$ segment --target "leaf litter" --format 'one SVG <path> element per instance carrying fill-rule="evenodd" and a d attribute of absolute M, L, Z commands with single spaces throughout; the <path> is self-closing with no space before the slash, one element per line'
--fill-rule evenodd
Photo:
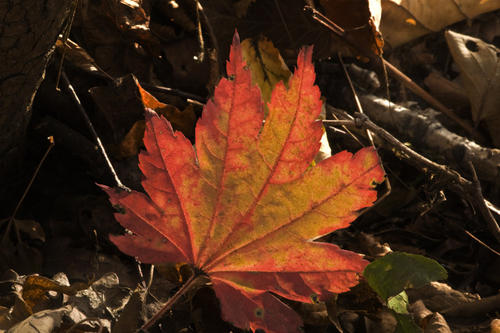
<path fill-rule="evenodd" d="M 57 145 L 42 170 L 19 216 L 20 220 L 33 222 L 20 231 L 22 251 L 27 260 L 20 273 L 38 272 L 66 285 L 55 273 L 66 271 L 73 287 L 76 280 L 92 285 L 94 280 L 104 276 L 105 284 L 123 291 L 108 293 L 85 291 L 91 303 L 104 305 L 96 312 L 67 312 L 67 305 L 76 306 L 75 299 L 61 292 L 47 290 L 48 301 L 36 302 L 36 314 L 30 315 L 22 296 L 23 277 L 6 271 L 0 280 L 0 326 L 15 313 L 14 320 L 1 327 L 6 329 L 25 318 L 23 329 L 40 323 L 36 318 L 50 321 L 50 330 L 64 330 L 79 322 L 78 329 L 93 330 L 103 327 L 116 329 L 136 327 L 153 315 L 190 276 L 181 266 L 157 267 L 151 278 L 148 264 L 137 265 L 109 247 L 108 234 L 117 234 L 119 226 L 111 217 L 101 193 L 95 191 L 94 182 L 109 183 L 99 160 L 86 153 L 94 148 L 90 141 L 87 147 L 67 137 L 66 132 L 86 136 L 86 130 L 78 127 L 73 107 L 62 101 L 63 94 L 54 95 L 50 68 L 35 101 L 34 133 L 42 138 L 52 134 L 50 128 L 57 128 Z M 443 283 L 433 282 L 425 288 L 405 290 L 410 304 L 423 300 L 428 311 L 407 307 L 421 327 L 442 313 L 452 329 L 466 332 L 493 331 L 497 325 L 493 313 L 484 304 L 494 304 L 498 283 L 498 260 L 484 247 L 468 236 L 463 237 L 462 225 L 494 248 L 481 220 L 447 191 L 438 191 L 445 180 L 429 178 L 387 155 L 387 150 L 381 146 L 382 160 L 392 168 L 389 176 L 398 191 L 386 200 L 384 212 L 378 207 L 363 215 L 353 227 L 338 231 L 321 239 L 364 254 L 369 261 L 395 249 L 437 259 L 448 270 L 448 281 L 456 290 Z M 209 92 L 216 83 L 216 66 L 211 65 L 211 83 L 206 83 L 209 67 L 197 67 L 190 55 L 198 54 L 196 20 L 187 1 L 178 0 L 160 5 L 127 1 L 120 2 L 121 9 L 110 15 L 108 3 L 91 3 L 81 11 L 86 17 L 77 16 L 71 38 L 78 42 L 78 57 L 66 59 L 68 74 L 83 99 L 89 87 L 113 85 L 108 73 L 119 76 L 133 72 L 142 82 L 176 87 L 179 82 L 186 90 L 204 96 L 209 94 L 199 89 L 207 84 Z M 350 291 L 324 303 L 302 303 L 279 298 L 300 315 L 306 333 L 332 330 L 331 321 L 346 332 L 394 330 L 397 324 L 388 304 L 382 303 L 363 279 Z M 241 1 L 239 18 L 251 25 L 242 35 L 258 40 L 260 33 L 276 43 L 287 64 L 293 64 L 301 44 L 315 43 L 323 56 L 331 56 L 324 49 L 331 45 L 309 20 L 307 32 L 301 24 L 305 13 L 292 3 L 279 7 L 285 19 L 280 19 L 275 4 L 267 5 L 265 1 Z M 390 48 L 384 50 L 390 59 L 417 78 L 431 69 L 453 84 L 455 98 L 443 95 L 460 108 L 460 117 L 471 118 L 460 81 L 455 79 L 457 68 L 443 61 L 444 46 L 442 35 L 434 34 L 391 52 Z M 208 331 L 239 331 L 213 314 L 219 303 L 211 286 L 205 286 L 179 302 L 161 322 L 162 329 L 175 332 L 183 330 Z M 113 120 L 96 108 L 93 119 L 100 127 L 99 131 L 106 143 L 119 144 L 136 121 L 141 120 L 145 105 L 140 101 L 133 117 L 127 115 L 127 103 L 110 111 L 125 114 Z M 334 61 L 317 62 L 318 83 L 326 98 L 323 102 L 339 106 L 350 95 L 344 92 L 345 83 L 336 71 Z M 495 36 L 495 21 L 484 15 L 470 21 L 471 26 L 455 25 L 453 30 L 498 46 Z M 217 23 L 222 11 L 205 11 L 218 39 L 220 64 L 224 63 L 224 45 L 228 45 L 233 28 Z M 137 157 L 132 154 L 117 162 L 119 175 L 128 177 L 124 183 L 142 191 L 137 170 Z M 341 134 L 332 141 L 331 131 L 327 130 L 332 148 L 337 152 L 343 149 L 358 150 L 359 146 L 351 146 Z M 187 105 L 153 89 L 156 98 L 184 110 Z M 495 189 L 488 174 L 482 179 L 486 196 L 495 199 Z M 2 250 L 10 251 L 9 260 L 16 265 L 19 254 L 11 247 L 16 241 L 13 236 Z M 256 16 L 279 34 L 269 34 L 250 23 Z M 388 29 L 383 15 L 381 29 L 392 45 L 390 33 L 402 34 L 402 29 Z M 394 87 L 390 90 L 399 102 L 413 97 Z M 203 18 L 201 22 L 208 52 L 213 45 Z M 131 133 L 133 152 L 139 148 L 141 136 Z M 395 15 L 393 24 L 409 25 L 404 15 Z M 291 45 L 283 21 L 294 38 L 305 32 Z M 433 86 L 433 94 L 443 88 L 442 80 Z M 426 17 L 407 12 L 416 17 L 417 27 Z M 471 316 L 467 319 L 454 316 L 457 311 Z M 408 139 L 415 148 L 421 147 L 410 135 Z M 124 313 L 134 313 L 128 322 L 122 317 Z M 478 127 L 492 126 L 491 122 L 483 120 Z M 116 272 L 121 279 L 112 278 L 108 272 Z M 115 305 L 129 301 L 123 310 Z M 399 295 L 400 305 L 406 302 L 404 295 Z M 453 157 L 459 157 L 457 149 L 451 149 Z M 36 264 L 29 266 L 30 252 Z M 32 138 L 33 152 L 39 144 Z M 414 113 L 418 112 L 408 104 L 404 104 Z M 37 127 L 41 114 L 43 127 Z M 367 233 L 365 238 L 360 236 L 360 229 Z M 479 177 L 486 175 L 478 168 Z M 494 158 L 484 162 L 495 164 Z M 389 1 L 382 1 L 384 9 Z M 103 290 L 96 284 L 94 290 Z"/>

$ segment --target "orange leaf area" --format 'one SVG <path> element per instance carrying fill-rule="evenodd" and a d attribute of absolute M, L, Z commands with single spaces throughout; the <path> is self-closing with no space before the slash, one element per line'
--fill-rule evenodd
<path fill-rule="evenodd" d="M 263 329 L 267 332 L 297 331 L 302 324 L 300 317 L 275 295 L 304 303 L 324 299 L 332 294 L 346 291 L 357 283 L 359 274 L 368 263 L 358 254 L 343 250 L 335 245 L 314 240 L 337 229 L 347 227 L 359 214 L 359 210 L 372 205 L 377 196 L 373 186 L 385 178 L 373 148 L 362 149 L 355 154 L 342 152 L 311 167 L 311 163 L 319 148 L 323 129 L 318 117 L 321 110 L 320 90 L 314 85 L 315 73 L 311 60 L 312 46 L 300 51 L 295 72 L 288 82 L 288 90 L 282 82 L 276 85 L 268 105 L 269 113 L 265 121 L 260 91 L 251 81 L 251 76 L 243 60 L 238 34 L 234 38 L 227 67 L 228 78 L 223 78 L 216 87 L 214 97 L 206 105 L 196 128 L 195 150 L 181 132 L 174 132 L 169 122 L 152 111 L 147 112 L 144 142 L 147 149 L 139 154 L 140 167 L 145 177 L 142 184 L 148 195 L 138 192 L 127 193 L 106 189 L 112 203 L 124 209 L 115 218 L 132 233 L 110 237 L 121 251 L 147 263 L 186 262 L 201 270 L 210 278 L 220 303 L 224 319 L 243 329 Z"/>

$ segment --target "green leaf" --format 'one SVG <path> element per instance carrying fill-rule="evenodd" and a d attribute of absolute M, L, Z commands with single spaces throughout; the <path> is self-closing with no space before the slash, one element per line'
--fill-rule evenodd
<path fill-rule="evenodd" d="M 425 285 L 433 281 L 447 279 L 447 272 L 438 262 L 420 255 L 411 254 L 400 252 L 392 252 L 383 257 L 376 260 L 368 265 L 365 269 L 363 274 L 371 288 L 384 300 L 388 300 L 389 297 L 397 295 L 407 288 L 417 288 Z"/>
<path fill-rule="evenodd" d="M 395 296 L 389 298 L 387 302 L 387 304 L 388 308 L 399 314 L 409 314 L 407 307 L 409 303 L 408 296 L 405 291 L 402 291 L 402 292 Z"/>

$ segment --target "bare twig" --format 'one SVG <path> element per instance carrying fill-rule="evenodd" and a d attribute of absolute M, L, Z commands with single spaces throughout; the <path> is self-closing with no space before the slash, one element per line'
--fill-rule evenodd
<path fill-rule="evenodd" d="M 432 172 L 449 181 L 446 183 L 449 189 L 460 194 L 466 194 L 469 199 L 480 212 L 494 205 L 488 202 L 482 195 L 478 196 L 478 189 L 477 184 L 463 177 L 456 171 L 447 166 L 439 164 L 421 155 L 402 143 L 391 134 L 371 121 L 365 114 L 355 113 L 355 121 L 349 120 L 350 124 L 345 120 L 339 122 L 344 126 L 354 126 L 369 129 L 376 135 L 401 152 L 401 156 L 406 159 L 413 165 L 429 172 Z M 500 234 L 498 225 L 489 211 L 487 212 L 495 222 L 495 226 L 487 217 L 487 222 L 493 224 L 489 226 L 493 236 L 500 242 Z M 328 105 L 329 108 L 333 109 L 336 114 L 342 117 L 344 112 Z M 336 124 L 340 121 L 324 120 L 324 124 Z M 486 215 L 486 212 L 481 213 Z"/>
<path fill-rule="evenodd" d="M 65 84 L 78 109 L 83 117 L 99 148 L 110 171 L 115 181 L 116 186 L 128 192 L 132 191 L 127 187 L 128 186 L 123 185 L 118 176 L 108 156 L 104 147 L 87 114 L 79 98 L 69 80 L 65 72 L 62 70 L 62 77 Z"/>
<path fill-rule="evenodd" d="M 49 153 L 55 144 L 54 139 L 52 136 L 47 137 L 49 141 L 49 145 L 46 151 L 42 157 L 35 170 L 28 184 L 25 189 L 14 210 L 12 214 L 8 219 L 0 221 L 0 226 L 4 221 L 8 220 L 8 224 L 4 235 L 2 239 L 2 243 L 5 243 L 9 235 L 11 227 L 14 225 L 16 236 L 18 241 L 21 241 L 21 239 L 18 228 L 15 221 L 15 217 L 24 200 L 41 168 L 43 164 Z"/>
<path fill-rule="evenodd" d="M 469 236 L 480 244 L 487 249 L 493 253 L 498 256 L 500 256 L 500 252 L 499 252 L 495 250 L 485 243 L 475 236 L 470 232 L 469 231 L 464 229 L 464 232 Z"/>
<path fill-rule="evenodd" d="M 193 274 L 175 294 L 164 304 L 163 308 L 159 311 L 142 326 L 138 331 L 139 332 L 146 330 L 155 324 L 167 311 L 171 310 L 172 306 L 188 291 L 199 283 L 206 278 L 204 275 L 199 275 Z"/>
<path fill-rule="evenodd" d="M 222 73 L 221 70 L 221 64 L 224 64 L 225 59 L 223 59 L 221 54 L 217 38 L 214 30 L 211 24 L 210 20 L 206 14 L 204 8 L 202 4 L 203 0 L 197 0 L 201 8 L 200 13 L 206 26 L 205 31 L 209 33 L 211 48 L 208 49 L 208 59 L 210 66 L 210 72 L 209 81 L 207 85 L 210 91 L 214 88 L 217 81 L 220 77 Z"/>
<path fill-rule="evenodd" d="M 314 19 L 326 27 L 330 29 L 333 33 L 344 41 L 363 55 L 375 62 L 381 61 L 382 65 L 387 69 L 389 73 L 411 91 L 429 103 L 431 106 L 445 114 L 463 128 L 477 140 L 480 141 L 485 141 L 482 135 L 468 123 L 454 114 L 452 110 L 448 108 L 438 101 L 426 91 L 416 84 L 414 81 L 399 70 L 389 62 L 375 54 L 368 46 L 359 44 L 357 40 L 353 39 L 350 35 L 346 33 L 344 29 L 336 24 L 320 12 L 309 6 L 304 7 L 311 11 Z"/>
<path fill-rule="evenodd" d="M 194 104 L 203 106 L 206 101 L 206 99 L 200 96 L 186 92 L 183 91 L 178 89 L 161 86 L 141 82 L 140 85 L 147 90 L 151 92 L 152 91 L 169 94 L 169 95 L 173 95 L 181 97 L 186 98 L 188 102 Z"/>
<path fill-rule="evenodd" d="M 476 204 L 475 206 L 479 211 L 487 223 L 488 227 L 493 235 L 497 240 L 500 244 L 500 229 L 497 222 L 493 216 L 491 212 L 486 205 L 485 200 L 483 196 L 481 187 L 476 171 L 472 162 L 468 161 L 469 166 L 471 170 L 471 172 L 473 179 L 473 184 L 472 189 L 474 192 L 472 196 L 471 196 Z"/>
<path fill-rule="evenodd" d="M 364 114 L 363 108 L 354 86 L 352 82 L 351 78 L 342 59 L 340 52 L 339 51 L 338 57 L 343 69 L 353 95 L 357 109 L 360 114 Z M 389 178 L 385 177 L 386 190 L 383 196 L 382 195 L 378 200 L 379 203 L 388 196 L 392 192 L 392 187 Z M 368 128 L 365 131 L 371 145 L 375 149 L 377 149 L 371 132 Z M 381 164 L 385 174 L 387 173 L 383 164 Z"/>
<path fill-rule="evenodd" d="M 283 26 L 286 32 L 290 43 L 293 44 L 293 39 L 287 24 L 283 14 L 281 10 L 280 5 L 278 0 L 274 0 L 274 3 L 276 8 L 278 12 Z"/>
<path fill-rule="evenodd" d="M 451 307 L 440 312 L 447 317 L 463 317 L 470 318 L 474 317 L 478 315 L 483 315 L 487 313 L 492 312 L 498 311 L 500 307 L 500 294 L 488 297 L 472 302 L 460 303 Z"/>
<path fill-rule="evenodd" d="M 198 0 L 195 0 L 196 22 L 197 20 L 197 35 L 200 49 L 197 57 L 195 60 L 201 64 L 204 60 L 205 54 L 205 45 L 204 41 L 203 34 L 200 17 L 200 13 L 201 7 Z"/>
<path fill-rule="evenodd" d="M 407 88 L 418 96 L 425 100 L 431 106 L 438 110 L 447 116 L 454 121 L 469 133 L 476 140 L 480 142 L 484 142 L 485 140 L 482 134 L 481 134 L 470 124 L 457 116 L 452 110 L 445 106 L 417 84 L 413 80 L 407 76 L 388 61 L 384 59 L 384 63 L 387 68 L 389 73 L 395 78 L 399 81 Z"/>
<path fill-rule="evenodd" d="M 69 37 L 78 6 L 78 0 L 73 0 L 73 6 L 72 13 L 67 24 L 66 25 L 62 38 L 62 42 L 64 46 L 65 46 L 66 43 Z M 59 91 L 59 86 L 60 78 L 62 71 L 67 48 L 66 47 L 64 47 L 61 56 L 57 75 L 56 82 L 56 90 Z"/>
<path fill-rule="evenodd" d="M 357 109 L 359 113 L 364 114 L 363 109 L 359 98 L 357 94 L 355 89 L 348 71 L 343 61 L 342 56 L 339 51 L 338 56 L 338 58 L 340 62 L 347 80 L 353 96 L 354 102 L 355 100 L 356 109 Z M 368 130 L 366 130 L 366 134 L 372 146 L 375 148 L 375 146 L 371 132 Z"/>

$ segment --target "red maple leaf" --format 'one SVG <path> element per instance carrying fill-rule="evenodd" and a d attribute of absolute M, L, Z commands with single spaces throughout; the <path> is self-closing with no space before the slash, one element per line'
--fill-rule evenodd
<path fill-rule="evenodd" d="M 372 205 L 377 197 L 372 185 L 383 180 L 384 175 L 373 148 L 365 148 L 354 154 L 342 151 L 311 168 L 311 163 L 319 148 L 323 129 L 318 117 L 321 109 L 320 92 L 314 84 L 315 74 L 311 59 L 312 47 L 304 48 L 299 55 L 296 69 L 287 89 L 282 82 L 276 85 L 268 107 L 269 113 L 265 121 L 260 91 L 251 82 L 251 76 L 242 59 L 239 37 L 235 34 L 227 68 L 229 79 L 223 78 L 216 87 L 213 99 L 208 102 L 196 127 L 196 149 L 181 133 L 173 131 L 168 121 L 151 111 L 146 114 L 145 150 L 139 154 L 140 167 L 145 177 L 142 184 L 148 195 L 138 192 L 126 193 L 106 189 L 112 203 L 123 207 L 125 213 L 116 213 L 116 220 L 133 233 L 110 238 L 121 251 L 146 263 L 187 262 L 209 277 L 220 303 L 223 318 L 241 328 L 254 330 L 260 328 L 270 332 L 296 331 L 303 323 L 298 315 L 274 295 L 303 302 L 326 298 L 333 293 L 343 292 L 357 284 L 359 274 L 368 263 L 357 253 L 341 250 L 337 245 L 312 241 L 339 228 L 346 228 L 359 214 L 359 210 Z"/>

